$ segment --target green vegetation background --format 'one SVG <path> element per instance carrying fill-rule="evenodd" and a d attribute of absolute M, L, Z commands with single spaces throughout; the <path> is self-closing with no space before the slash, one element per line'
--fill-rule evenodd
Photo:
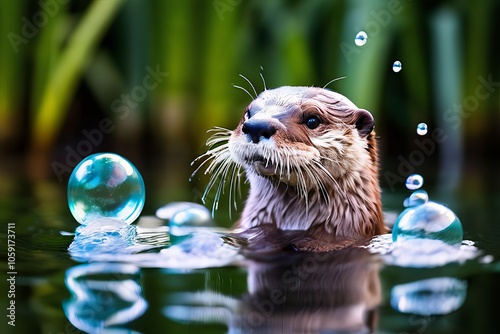
<path fill-rule="evenodd" d="M 67 179 L 76 162 L 90 153 L 112 151 L 123 155 L 135 163 L 144 175 L 148 189 L 148 205 L 153 208 L 172 200 L 199 201 L 206 179 L 187 181 L 192 172 L 191 161 L 203 152 L 208 130 L 216 125 L 233 129 L 251 98 L 233 85 L 243 86 L 252 94 L 254 89 L 239 75 L 245 75 L 258 92 L 265 88 L 259 74 L 264 76 L 268 88 L 289 85 L 321 86 L 338 77 L 347 77 L 329 84 L 329 88 L 344 94 L 359 106 L 371 111 L 376 118 L 382 159 L 381 184 L 388 190 L 405 189 L 402 180 L 412 171 L 423 173 L 426 180 L 449 192 L 464 189 L 494 189 L 500 185 L 498 177 L 486 177 L 497 173 L 500 120 L 500 57 L 498 19 L 500 4 L 494 0 L 469 1 L 330 1 L 172 0 L 0 0 L 0 195 L 15 196 L 20 179 L 44 185 L 37 194 L 54 191 L 63 193 Z M 427 122 L 430 130 L 428 136 L 419 138 L 414 131 L 418 122 Z M 368 33 L 368 42 L 360 48 L 354 44 L 354 37 L 361 29 Z M 432 139 L 432 131 L 438 128 L 444 131 L 446 138 L 441 144 Z M 403 70 L 396 74 L 390 69 L 395 59 L 402 62 Z"/>

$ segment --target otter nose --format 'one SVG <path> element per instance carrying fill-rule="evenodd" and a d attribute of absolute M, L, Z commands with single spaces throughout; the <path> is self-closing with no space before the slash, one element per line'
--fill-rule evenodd
<path fill-rule="evenodd" d="M 262 139 L 268 139 L 276 133 L 277 127 L 269 121 L 261 120 L 249 120 L 244 122 L 242 128 L 243 133 L 247 134 L 251 139 L 253 143 L 258 143 Z"/>

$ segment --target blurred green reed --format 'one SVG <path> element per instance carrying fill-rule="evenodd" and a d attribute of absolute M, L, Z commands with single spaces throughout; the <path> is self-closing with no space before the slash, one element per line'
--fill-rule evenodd
<path fill-rule="evenodd" d="M 185 178 L 191 171 L 186 167 L 193 158 L 202 152 L 207 130 L 215 125 L 233 128 L 251 98 L 231 84 L 243 86 L 253 95 L 253 89 L 239 74 L 246 76 L 258 92 L 264 89 L 259 73 L 264 76 L 268 88 L 284 85 L 322 86 L 332 79 L 347 76 L 328 87 L 347 96 L 358 105 L 373 112 L 377 118 L 378 133 L 384 137 L 396 126 L 401 128 L 397 133 L 413 132 L 417 123 L 421 121 L 439 125 L 447 102 L 440 97 L 450 88 L 457 104 L 475 91 L 479 76 L 499 79 L 498 48 L 493 44 L 496 6 L 489 0 L 471 4 L 462 1 L 433 3 L 410 1 L 332 1 L 324 0 L 302 1 L 225 1 L 117 0 L 95 1 L 78 0 L 59 5 L 59 0 L 23 1 L 0 0 L 0 145 L 4 149 L 16 141 L 17 153 L 38 157 L 46 165 L 34 167 L 47 170 L 42 176 L 51 178 L 50 161 L 64 154 L 64 148 L 82 139 L 81 131 L 92 126 L 82 121 L 110 117 L 117 129 L 105 140 L 120 151 L 134 148 L 144 156 L 144 141 L 155 153 L 155 160 L 167 160 L 167 171 Z M 432 43 L 433 27 L 431 17 L 441 10 L 446 10 L 457 18 L 458 25 L 454 35 L 458 39 L 453 50 L 443 50 L 461 61 L 459 67 L 439 66 L 439 59 L 446 59 L 446 54 L 437 55 Z M 146 66 L 168 72 L 168 76 L 130 111 L 129 117 L 121 119 L 111 106 L 123 94 L 130 94 L 146 75 Z M 461 127 L 452 130 L 459 136 L 479 135 L 492 127 L 498 115 L 498 98 L 481 101 L 471 117 L 462 119 Z M 57 11 L 38 27 L 39 32 L 14 48 L 8 36 L 21 35 L 25 21 L 33 22 L 34 14 L 45 11 L 41 3 L 57 5 Z M 358 30 L 366 30 L 369 36 L 366 46 L 356 47 L 352 41 Z M 403 70 L 396 75 L 390 68 L 394 60 L 402 61 Z"/>
<path fill-rule="evenodd" d="M 8 142 L 17 136 L 17 131 L 22 121 L 21 114 L 21 100 L 25 87 L 22 86 L 23 81 L 25 58 L 26 52 L 14 52 L 7 37 L 8 33 L 15 30 L 18 26 L 26 1 L 15 1 L 1 0 L 0 11 L 0 40 L 0 147 L 4 148 Z"/>
<path fill-rule="evenodd" d="M 74 28 L 73 32 L 68 38 L 65 46 L 59 46 L 59 51 L 53 56 L 40 54 L 41 61 L 37 64 L 44 67 L 48 65 L 47 75 L 40 74 L 43 85 L 36 87 L 40 89 L 39 98 L 33 101 L 38 102 L 34 107 L 33 122 L 31 128 L 31 149 L 46 151 L 51 147 L 64 119 L 64 112 L 67 110 L 87 63 L 95 52 L 95 48 L 111 22 L 120 6 L 125 0 L 114 0 L 110 1 L 95 1 L 91 3 Z M 45 39 L 39 43 L 47 42 L 40 48 L 40 52 L 50 52 L 56 45 L 52 44 L 54 36 L 44 34 Z M 59 21 L 60 27 L 53 26 L 55 20 L 49 20 L 47 26 L 54 29 L 53 35 L 63 30 L 61 26 L 64 22 Z M 59 15 L 63 15 L 62 11 L 58 11 Z M 56 15 L 55 19 L 60 18 Z M 50 61 L 54 60 L 55 64 Z"/>

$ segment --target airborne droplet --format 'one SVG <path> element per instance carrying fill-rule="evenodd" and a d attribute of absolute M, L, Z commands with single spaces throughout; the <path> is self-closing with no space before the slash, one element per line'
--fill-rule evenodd
<path fill-rule="evenodd" d="M 409 176 L 408 177 L 406 181 L 406 187 L 410 190 L 414 190 L 418 189 L 423 185 L 424 181 L 423 177 L 421 175 L 417 174 L 413 174 Z"/>
<path fill-rule="evenodd" d="M 367 35 L 366 32 L 362 31 L 359 31 L 355 38 L 355 44 L 358 46 L 362 46 L 366 44 L 368 35 L 367 37 Z"/>
<path fill-rule="evenodd" d="M 411 194 L 406 200 L 405 198 L 404 205 L 405 207 L 409 207 L 421 205 L 427 203 L 429 198 L 427 192 L 423 190 L 417 190 Z"/>
<path fill-rule="evenodd" d="M 399 72 L 402 70 L 402 63 L 399 61 L 395 61 L 393 64 L 392 68 L 394 72 L 398 73 Z"/>
<path fill-rule="evenodd" d="M 426 123 L 419 123 L 417 126 L 417 134 L 421 136 L 427 134 L 428 128 Z"/>

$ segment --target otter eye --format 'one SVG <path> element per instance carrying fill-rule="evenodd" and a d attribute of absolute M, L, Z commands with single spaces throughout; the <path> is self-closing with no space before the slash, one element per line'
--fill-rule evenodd
<path fill-rule="evenodd" d="M 318 127 L 321 123 L 319 118 L 316 116 L 312 116 L 308 118 L 305 121 L 306 126 L 310 129 L 314 129 Z"/>

